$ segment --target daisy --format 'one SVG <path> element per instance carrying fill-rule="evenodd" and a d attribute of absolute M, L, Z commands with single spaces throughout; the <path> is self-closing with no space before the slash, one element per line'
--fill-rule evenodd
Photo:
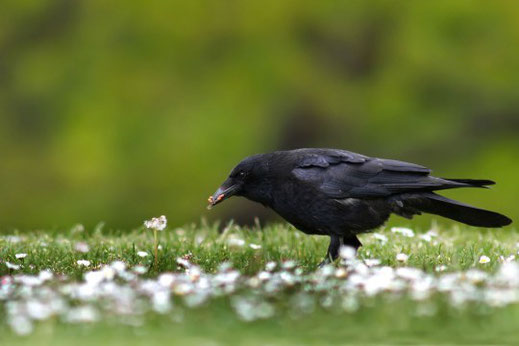
<path fill-rule="evenodd" d="M 82 266 L 86 267 L 90 266 L 91 262 L 88 260 L 77 260 L 77 264 L 80 266 Z"/>
<path fill-rule="evenodd" d="M 490 258 L 484 255 L 482 255 L 479 259 L 479 263 L 481 264 L 485 264 L 490 262 L 491 261 Z"/>
<path fill-rule="evenodd" d="M 162 231 L 166 228 L 167 224 L 167 220 L 165 216 L 163 215 L 157 218 L 153 218 L 149 220 L 144 221 L 144 224 L 147 229 L 149 229 L 157 231 Z"/>
<path fill-rule="evenodd" d="M 409 256 L 403 253 L 400 253 L 396 255 L 396 260 L 399 262 L 404 263 L 408 261 Z"/>

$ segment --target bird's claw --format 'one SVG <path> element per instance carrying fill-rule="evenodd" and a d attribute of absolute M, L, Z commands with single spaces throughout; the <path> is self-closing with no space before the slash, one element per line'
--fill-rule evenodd
<path fill-rule="evenodd" d="M 327 265 L 330 264 L 334 263 L 335 261 L 330 254 L 326 254 L 328 255 L 319 263 L 318 268 L 322 268 Z"/>

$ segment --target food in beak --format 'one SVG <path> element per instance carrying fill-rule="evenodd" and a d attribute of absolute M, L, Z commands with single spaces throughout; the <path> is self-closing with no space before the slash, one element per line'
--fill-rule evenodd
<path fill-rule="evenodd" d="M 208 201 L 210 203 L 207 207 L 208 210 L 212 209 L 212 208 L 215 204 L 219 202 L 223 199 L 225 195 L 224 194 L 220 194 L 216 199 L 216 200 L 212 197 L 214 196 L 209 196 Z"/>

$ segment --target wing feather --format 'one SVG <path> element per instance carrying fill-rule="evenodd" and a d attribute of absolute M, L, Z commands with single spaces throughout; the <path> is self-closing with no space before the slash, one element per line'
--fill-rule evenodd
<path fill-rule="evenodd" d="M 395 194 L 421 190 L 428 191 L 464 185 L 458 183 L 430 176 L 431 170 L 421 165 L 395 160 L 372 158 L 346 151 L 320 149 L 304 153 L 292 173 L 299 180 L 312 185 L 318 190 L 331 198 L 370 198 L 388 196 Z"/>

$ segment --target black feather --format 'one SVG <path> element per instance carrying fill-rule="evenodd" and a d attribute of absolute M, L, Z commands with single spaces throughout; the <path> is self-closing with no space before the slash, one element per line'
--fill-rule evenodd
<path fill-rule="evenodd" d="M 491 180 L 471 179 L 450 179 L 442 178 L 445 180 L 464 184 L 468 185 L 470 187 L 480 187 L 485 188 L 489 185 L 495 185 L 495 182 Z"/>
<path fill-rule="evenodd" d="M 501 214 L 472 206 L 445 197 L 434 193 L 423 193 L 423 194 L 404 198 L 404 204 L 421 211 L 432 214 L 438 215 L 473 226 L 480 227 L 490 227 L 488 228 L 502 227 L 511 224 L 512 220 Z"/>
<path fill-rule="evenodd" d="M 423 166 L 401 161 L 369 157 L 344 150 L 330 149 L 300 149 L 289 151 L 281 151 L 249 157 L 236 166 L 229 177 L 213 197 L 213 204 L 221 200 L 216 198 L 225 192 L 225 198 L 229 197 L 229 191 L 270 207 L 286 220 L 305 233 L 327 235 L 332 238 L 328 252 L 329 257 L 336 258 L 340 244 L 348 244 L 355 247 L 360 246 L 356 234 L 367 232 L 383 224 L 393 213 L 410 218 L 423 212 L 443 216 L 472 226 L 491 227 L 500 227 L 512 223 L 510 219 L 498 213 L 478 208 L 435 194 L 434 191 L 454 188 L 477 187 L 486 187 L 495 183 L 490 180 L 460 179 L 445 179 L 432 176 L 431 170 Z"/>

